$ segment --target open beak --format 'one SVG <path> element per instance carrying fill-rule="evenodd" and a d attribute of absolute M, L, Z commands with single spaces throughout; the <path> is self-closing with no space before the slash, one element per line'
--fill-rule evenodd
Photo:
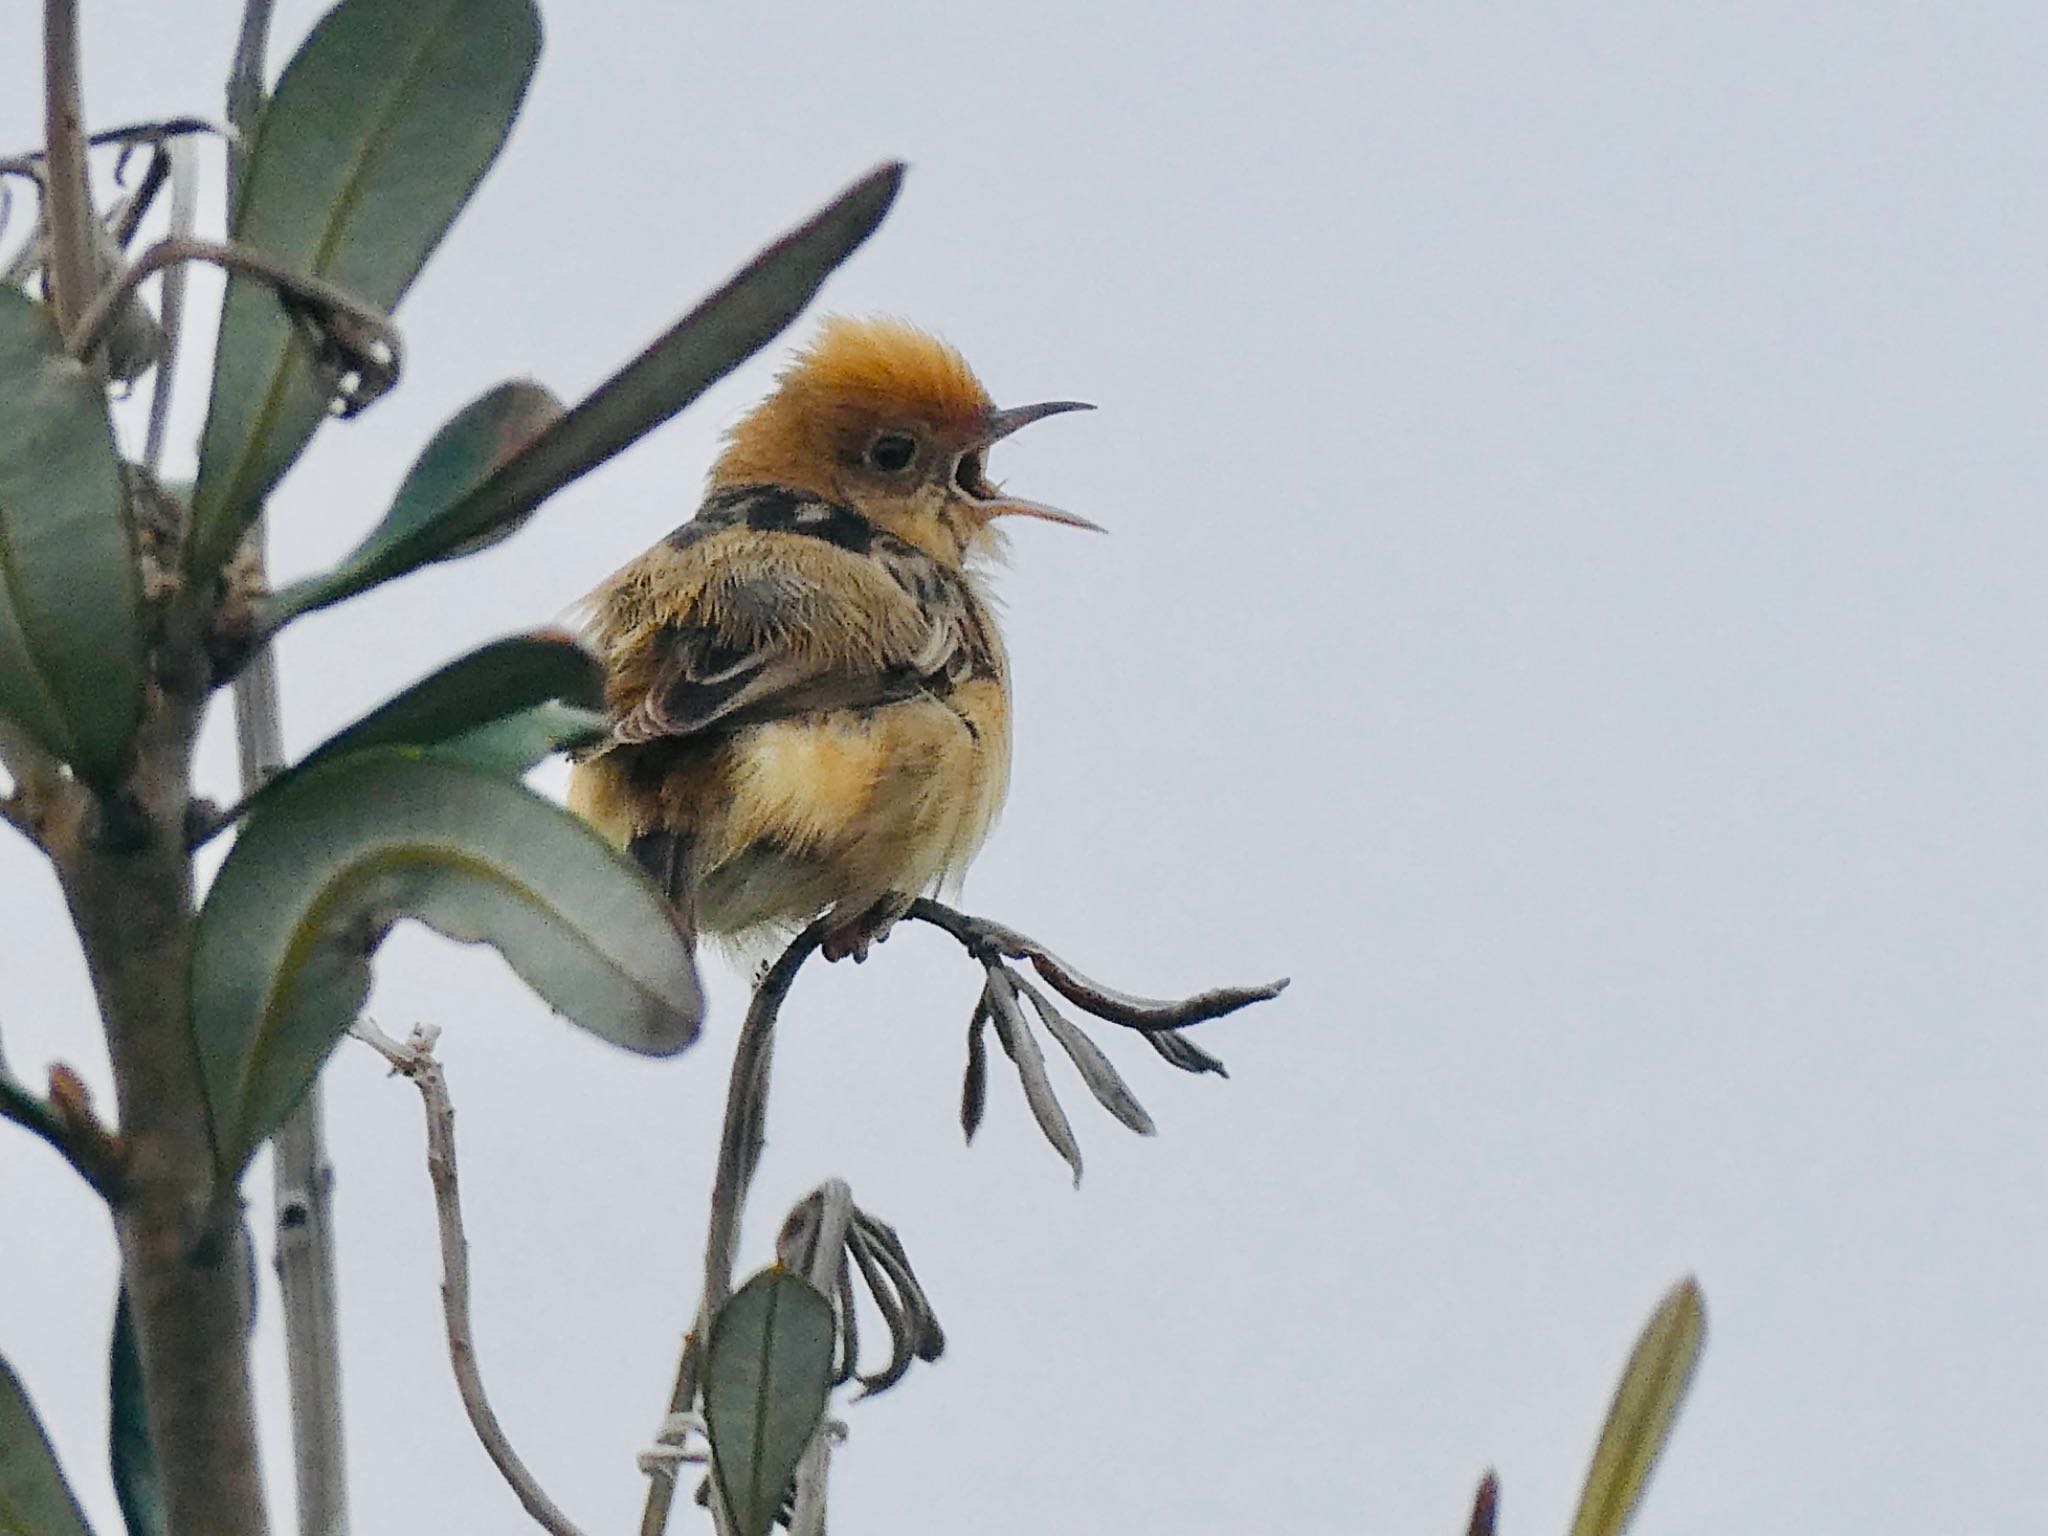
<path fill-rule="evenodd" d="M 1095 408 L 1092 404 L 1074 401 L 1048 401 L 993 411 L 989 419 L 989 429 L 982 440 L 984 445 L 999 441 L 1027 425 L 1050 416 L 1069 412 L 1091 410 Z"/>
<path fill-rule="evenodd" d="M 987 519 L 1004 516 L 1027 516 L 1067 526 L 1100 533 L 1108 531 L 1100 525 L 1079 515 L 1040 503 L 1006 496 L 999 496 L 989 500 L 978 500 L 971 504 Z"/>
<path fill-rule="evenodd" d="M 1003 516 L 1026 516 L 1066 526 L 1097 532 L 1107 532 L 1102 526 L 1081 516 L 1037 502 L 997 494 L 986 499 L 976 498 L 972 504 L 987 519 Z M 1095 409 L 1091 404 L 1075 401 L 1048 401 L 993 411 L 989 419 L 989 428 L 982 440 L 984 446 L 1001 440 L 1027 425 L 1053 415 Z"/>

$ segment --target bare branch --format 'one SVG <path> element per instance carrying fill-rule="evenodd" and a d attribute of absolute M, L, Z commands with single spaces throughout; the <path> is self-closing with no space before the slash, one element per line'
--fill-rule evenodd
<path fill-rule="evenodd" d="M 332 1194 L 334 1173 L 326 1151 L 320 1084 L 316 1079 L 273 1138 L 275 1259 L 284 1311 L 297 1509 L 301 1536 L 346 1536 L 349 1526 L 340 1369 L 339 1315 Z M 249 148 L 265 99 L 263 80 L 273 0 L 246 0 L 227 86 L 229 228 L 233 230 Z M 284 755 L 275 653 L 264 646 L 234 680 L 234 706 L 243 796 L 251 795 L 282 766 Z M 166 268 L 161 294 L 164 353 L 153 389 L 144 459 L 153 475 L 160 462 L 179 358 L 186 278 L 183 262 Z M 160 148 L 169 161 L 172 191 L 169 246 L 192 248 L 198 174 L 194 146 L 181 138 Z M 259 515 L 242 546 L 251 580 L 261 580 L 266 559 L 267 528 Z"/>
<path fill-rule="evenodd" d="M 239 186 L 258 119 L 266 102 L 264 75 L 273 7 L 272 0 L 246 0 L 227 86 L 226 107 L 235 142 L 230 156 L 233 162 L 229 199 L 231 222 L 239 202 Z"/>
<path fill-rule="evenodd" d="M 188 115 L 123 125 L 93 133 L 85 141 L 89 149 L 118 144 L 123 148 L 123 157 L 135 148 L 161 145 L 183 137 L 198 135 L 231 136 L 231 130 L 203 118 Z M 13 176 L 29 180 L 41 187 L 46 156 L 40 149 L 17 155 L 0 157 L 0 176 Z M 122 163 L 117 161 L 117 176 Z"/>
<path fill-rule="evenodd" d="M 998 922 L 966 915 L 926 897 L 911 902 L 904 916 L 929 923 L 954 937 L 984 969 L 986 982 L 968 1026 L 968 1053 L 961 1100 L 961 1126 L 970 1142 L 978 1129 L 985 1105 L 987 1062 L 984 1029 L 991 1024 L 1017 1071 L 1039 1129 L 1080 1178 L 1080 1153 L 1069 1123 L 1046 1077 L 1044 1059 L 1019 1002 L 1026 1002 L 1074 1066 L 1097 1103 L 1128 1128 L 1141 1135 L 1154 1134 L 1154 1123 L 1131 1089 L 1093 1040 L 1060 1012 L 1046 992 L 1009 962 L 1026 960 L 1050 988 L 1095 1017 L 1134 1030 L 1166 1061 L 1184 1072 L 1225 1074 L 1221 1061 L 1181 1035 L 1182 1030 L 1278 995 L 1287 985 L 1285 979 L 1262 986 L 1213 989 L 1182 1000 L 1147 1000 L 1092 982 L 1042 944 Z"/>
<path fill-rule="evenodd" d="M 153 146 L 148 165 L 141 181 L 108 210 L 102 222 L 105 233 L 119 250 L 124 251 L 134 239 L 159 194 L 169 180 L 170 164 L 166 145 Z M 121 181 L 128 156 L 139 146 L 131 144 L 124 147 L 115 169 L 117 183 Z"/>
<path fill-rule="evenodd" d="M 704 1280 L 695 1326 L 685 1338 L 665 1424 L 692 1410 L 697 1394 L 703 1341 L 710 1319 L 731 1295 L 741 1214 L 764 1142 L 765 1111 L 775 1025 L 780 1008 L 803 962 L 822 945 L 828 924 L 822 917 L 798 934 L 757 983 L 737 1044 L 730 1076 L 707 1231 Z M 673 1465 L 649 1462 L 650 1483 L 641 1525 L 642 1536 L 658 1536 L 665 1530 L 675 1488 Z"/>
<path fill-rule="evenodd" d="M 58 1064 L 51 1069 L 52 1091 L 48 1101 L 34 1094 L 0 1064 L 0 1118 L 16 1123 L 54 1148 L 109 1205 L 121 1198 L 123 1153 L 117 1137 L 94 1116 L 81 1082 L 70 1068 Z"/>
<path fill-rule="evenodd" d="M 1286 978 L 1260 986 L 1212 989 L 1181 1000 L 1152 1000 L 1119 991 L 1092 981 L 1039 942 L 1001 924 L 962 913 L 928 898 L 917 898 L 905 915 L 941 928 L 986 963 L 991 956 L 1027 960 L 1055 991 L 1096 1018 L 1141 1032 L 1174 1031 L 1219 1018 L 1254 1003 L 1275 998 L 1290 984 Z"/>
<path fill-rule="evenodd" d="M 1094 984 L 1042 945 L 1012 929 L 919 897 L 905 913 L 951 934 L 983 966 L 986 981 L 969 1028 L 969 1064 L 962 1100 L 962 1124 L 970 1139 L 981 1117 L 986 1085 L 985 1027 L 991 1024 L 1018 1071 L 1039 1127 L 1080 1177 L 1079 1147 L 1046 1077 L 1044 1059 L 1021 1005 L 1028 1001 L 1100 1103 L 1127 1127 L 1150 1134 L 1152 1121 L 1104 1054 L 1008 961 L 1026 959 L 1053 990 L 1098 1018 L 1137 1030 L 1169 1062 L 1185 1071 L 1221 1071 L 1221 1064 L 1176 1032 L 1277 995 L 1287 984 L 1217 989 L 1178 1001 L 1154 1001 Z M 693 1459 L 682 1447 L 693 1427 L 703 1335 L 731 1292 L 741 1214 L 762 1148 L 773 1038 L 779 1011 L 802 964 L 822 945 L 827 923 L 820 918 L 799 934 L 760 977 L 735 1047 L 707 1234 L 704 1284 L 694 1327 L 686 1337 L 657 1450 L 641 1459 L 650 1481 L 640 1536 L 662 1536 L 673 1500 L 677 1463 Z M 912 1358 L 935 1359 L 944 1347 L 942 1334 L 893 1230 L 856 1212 L 836 1266 L 818 1288 L 841 1299 L 843 1369 L 853 1373 L 857 1336 L 847 1255 L 858 1268 L 893 1335 L 892 1356 L 880 1374 L 860 1379 L 870 1394 L 898 1381 Z M 797 1243 L 818 1263 L 821 1215 L 804 1203 L 793 1214 L 781 1246 Z M 806 1519 L 821 1518 L 824 1452 L 815 1446 L 820 1499 L 804 1508 Z"/>
<path fill-rule="evenodd" d="M 488 1401 L 478 1367 L 470 1317 L 468 1248 L 462 1220 L 454 1138 L 454 1113 L 441 1066 L 431 1052 L 436 1032 L 416 1028 L 407 1042 L 397 1042 L 363 1018 L 350 1031 L 382 1054 L 397 1073 L 410 1079 L 421 1094 L 426 1119 L 428 1169 L 435 1196 L 443 1271 L 443 1308 L 451 1361 L 464 1407 L 484 1449 L 533 1519 L 554 1536 L 581 1536 L 581 1532 L 550 1499 L 514 1451 Z"/>
<path fill-rule="evenodd" d="M 292 319 L 310 328 L 316 354 L 335 379 L 334 394 L 342 416 L 356 415 L 394 386 L 401 366 L 402 344 L 388 317 L 365 301 L 322 278 L 300 273 L 263 251 L 236 244 L 172 237 L 149 248 L 66 330 L 68 351 L 78 359 L 87 358 L 104 342 L 116 316 L 139 285 L 163 267 L 200 260 L 233 272 L 271 283 Z"/>
<path fill-rule="evenodd" d="M 703 1300 L 700 1312 L 701 1328 L 731 1296 L 740 1218 L 764 1143 L 764 1128 L 774 1031 L 781 1006 L 802 964 L 821 945 L 828 925 L 821 918 L 798 935 L 770 967 L 757 986 L 742 1026 L 731 1075 L 708 1229 Z"/>
<path fill-rule="evenodd" d="M 44 0 L 45 139 L 48 175 L 44 221 L 49 235 L 51 303 L 60 328 L 68 333 L 88 306 L 95 287 L 92 240 L 94 219 L 88 182 L 81 92 L 76 0 Z"/>
<path fill-rule="evenodd" d="M 829 1296 L 842 1291 L 847 1273 L 847 1243 L 855 1212 L 850 1187 L 842 1180 L 833 1178 L 818 1188 L 818 1228 L 807 1278 L 822 1293 Z M 818 1428 L 797 1466 L 789 1526 L 790 1536 L 824 1536 L 830 1456 L 834 1437 L 829 1416 Z"/>
<path fill-rule="evenodd" d="M 299 1530 L 319 1536 L 343 1536 L 349 1527 L 343 1435 L 338 1299 L 334 1257 L 333 1170 L 326 1157 L 321 1088 L 314 1084 L 272 1139 L 273 1175 L 274 1264 L 279 1280 L 285 1331 Z"/>
<path fill-rule="evenodd" d="M 176 265 L 166 270 L 160 292 L 160 325 L 164 340 L 163 352 L 153 384 L 142 463 L 154 479 L 160 474 L 179 358 L 187 275 L 184 265 Z M 168 160 L 171 188 L 170 239 L 190 240 L 196 227 L 198 176 L 194 147 L 182 139 L 167 142 L 163 152 Z"/>

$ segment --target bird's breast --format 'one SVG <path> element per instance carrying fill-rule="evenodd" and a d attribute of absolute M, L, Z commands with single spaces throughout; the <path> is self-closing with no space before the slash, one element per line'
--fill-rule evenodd
<path fill-rule="evenodd" d="M 828 711 L 755 725 L 735 736 L 727 757 L 728 802 L 715 841 L 714 863 L 734 863 L 766 852 L 815 870 L 831 901 L 849 907 L 893 891 L 920 892 L 961 871 L 989 832 L 1007 788 L 1009 753 L 1007 702 L 1000 677 L 971 679 L 946 691 L 861 710 Z"/>

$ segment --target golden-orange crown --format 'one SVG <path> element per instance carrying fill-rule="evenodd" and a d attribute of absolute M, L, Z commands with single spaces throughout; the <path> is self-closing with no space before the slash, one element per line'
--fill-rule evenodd
<path fill-rule="evenodd" d="M 824 320 L 814 338 L 779 376 L 780 389 L 831 401 L 868 406 L 917 417 L 944 431 L 969 436 L 983 429 L 993 402 L 958 350 L 908 321 L 890 317 L 856 318 L 832 315 Z"/>
<path fill-rule="evenodd" d="M 988 429 L 993 403 L 957 350 L 908 322 L 890 318 L 856 319 L 836 316 L 825 319 L 812 341 L 781 371 L 776 390 L 726 432 L 726 448 L 711 472 L 713 485 L 751 480 L 790 485 L 829 497 L 838 493 L 836 464 L 883 424 L 916 420 L 965 447 Z"/>

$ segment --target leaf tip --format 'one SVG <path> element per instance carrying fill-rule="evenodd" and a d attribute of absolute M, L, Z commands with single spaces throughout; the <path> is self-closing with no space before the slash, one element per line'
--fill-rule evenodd
<path fill-rule="evenodd" d="M 881 163 L 858 180 L 828 209 L 827 215 L 836 210 L 859 208 L 862 214 L 860 232 L 849 245 L 857 245 L 870 236 L 890 211 L 900 191 L 908 169 L 906 161 L 891 159 Z"/>
<path fill-rule="evenodd" d="M 1478 1483 L 1466 1536 L 1495 1536 L 1499 1498 L 1499 1480 L 1495 1469 L 1488 1468 Z"/>

